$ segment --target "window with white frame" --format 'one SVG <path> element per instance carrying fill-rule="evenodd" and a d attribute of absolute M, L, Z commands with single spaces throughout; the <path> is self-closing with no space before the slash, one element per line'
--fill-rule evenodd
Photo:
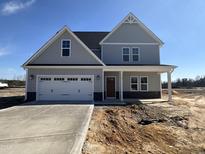
<path fill-rule="evenodd" d="M 138 78 L 136 75 L 135 77 L 131 77 L 130 80 L 130 87 L 131 91 L 138 91 Z"/>
<path fill-rule="evenodd" d="M 124 47 L 123 49 L 122 47 L 123 60 L 125 62 L 129 62 L 130 60 L 130 48 L 126 47 Z"/>
<path fill-rule="evenodd" d="M 71 54 L 71 41 L 69 40 L 62 40 L 61 43 L 61 48 L 62 56 L 70 56 Z"/>
<path fill-rule="evenodd" d="M 138 62 L 140 58 L 140 52 L 138 47 L 134 47 L 133 49 L 132 47 L 132 61 L 134 62 Z"/>
<path fill-rule="evenodd" d="M 140 79 L 140 90 L 143 91 L 148 91 L 148 77 L 144 76 L 141 76 Z"/>

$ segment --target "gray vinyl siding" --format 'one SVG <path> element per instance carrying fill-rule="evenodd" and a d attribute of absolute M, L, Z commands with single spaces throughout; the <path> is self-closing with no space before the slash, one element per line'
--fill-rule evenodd
<path fill-rule="evenodd" d="M 124 91 L 130 91 L 130 77 L 133 76 L 147 76 L 148 78 L 148 91 L 160 91 L 161 87 L 161 81 L 160 74 L 154 73 L 148 73 L 132 72 L 124 72 L 123 80 L 124 82 L 123 87 L 124 85 Z"/>
<path fill-rule="evenodd" d="M 160 64 L 160 60 L 159 45 L 126 45 L 126 43 L 158 43 L 155 39 L 148 34 L 144 29 L 137 24 L 133 24 L 123 23 L 120 27 L 109 36 L 104 42 L 105 43 L 123 43 L 123 45 L 115 44 L 102 44 L 103 62 L 106 64 Z M 127 62 L 123 62 L 122 55 L 122 48 L 124 47 L 131 47 L 129 48 L 135 47 L 139 47 L 140 49 L 140 61 L 138 62 L 131 62 L 133 61 Z"/>
<path fill-rule="evenodd" d="M 161 79 L 160 74 L 154 73 L 134 72 L 124 72 L 123 75 L 123 91 L 130 91 L 130 77 L 133 76 L 147 76 L 148 78 L 148 91 L 160 91 L 161 89 Z M 105 83 L 106 81 L 106 77 L 109 76 L 115 76 L 116 78 L 116 91 L 119 91 L 119 72 L 106 72 L 104 73 L 105 77 Z M 106 90 L 106 82 L 105 84 L 105 92 Z"/>
<path fill-rule="evenodd" d="M 159 46 L 157 45 L 104 45 L 102 46 L 103 54 L 103 62 L 106 64 L 160 64 L 160 59 Z M 140 58 L 139 62 L 131 62 L 133 61 L 127 62 L 123 62 L 122 55 L 122 48 L 124 47 L 130 47 L 130 49 L 133 47 L 139 47 L 140 51 Z"/>
<path fill-rule="evenodd" d="M 155 39 L 148 34 L 144 29 L 137 24 L 135 24 L 123 23 L 120 27 L 109 36 L 104 42 L 105 43 L 115 42 L 116 43 L 158 43 Z"/>
<path fill-rule="evenodd" d="M 28 69 L 28 78 L 30 75 L 34 75 L 34 79 L 32 80 L 28 79 L 27 92 L 36 92 L 36 79 L 37 75 L 94 75 L 94 92 L 102 92 L 102 70 L 100 69 Z M 100 75 L 100 79 L 97 80 L 96 77 L 98 75 Z"/>
<path fill-rule="evenodd" d="M 68 32 L 64 32 L 61 36 L 46 49 L 42 52 L 42 54 L 29 64 L 100 64 L 81 44 L 70 34 Z M 63 39 L 70 39 L 71 41 L 71 56 L 67 57 L 65 56 L 61 56 L 61 40 Z"/>

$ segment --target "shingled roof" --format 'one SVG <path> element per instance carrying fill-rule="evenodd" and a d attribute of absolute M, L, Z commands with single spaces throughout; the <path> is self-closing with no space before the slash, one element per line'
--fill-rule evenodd
<path fill-rule="evenodd" d="M 99 49 L 100 47 L 99 42 L 110 32 L 76 32 L 78 31 L 74 32 L 75 36 L 76 34 L 78 38 L 79 37 L 82 42 L 83 40 L 83 44 L 84 43 L 91 49 Z"/>

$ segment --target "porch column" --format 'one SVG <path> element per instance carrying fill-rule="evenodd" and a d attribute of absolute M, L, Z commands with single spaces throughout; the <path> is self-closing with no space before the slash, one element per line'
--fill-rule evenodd
<path fill-rule="evenodd" d="M 124 72 L 120 71 L 120 86 L 119 84 L 120 90 L 120 100 L 123 101 L 123 73 Z"/>
<path fill-rule="evenodd" d="M 102 70 L 102 101 L 104 101 L 104 85 L 105 87 L 104 78 L 104 70 Z"/>
<path fill-rule="evenodd" d="M 172 91 L 171 78 L 171 72 L 167 72 L 168 86 L 168 101 L 172 101 Z"/>

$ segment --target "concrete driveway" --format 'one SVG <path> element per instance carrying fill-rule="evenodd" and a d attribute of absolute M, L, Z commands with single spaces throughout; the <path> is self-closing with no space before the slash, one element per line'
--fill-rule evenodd
<path fill-rule="evenodd" d="M 93 108 L 93 105 L 68 105 L 64 104 L 58 105 L 51 104 L 53 105 L 28 105 L 16 106 L 11 108 L 0 110 L 0 153 L 3 154 L 65 154 L 72 153 L 76 154 L 80 152 L 82 146 L 85 139 L 89 123 Z"/>

